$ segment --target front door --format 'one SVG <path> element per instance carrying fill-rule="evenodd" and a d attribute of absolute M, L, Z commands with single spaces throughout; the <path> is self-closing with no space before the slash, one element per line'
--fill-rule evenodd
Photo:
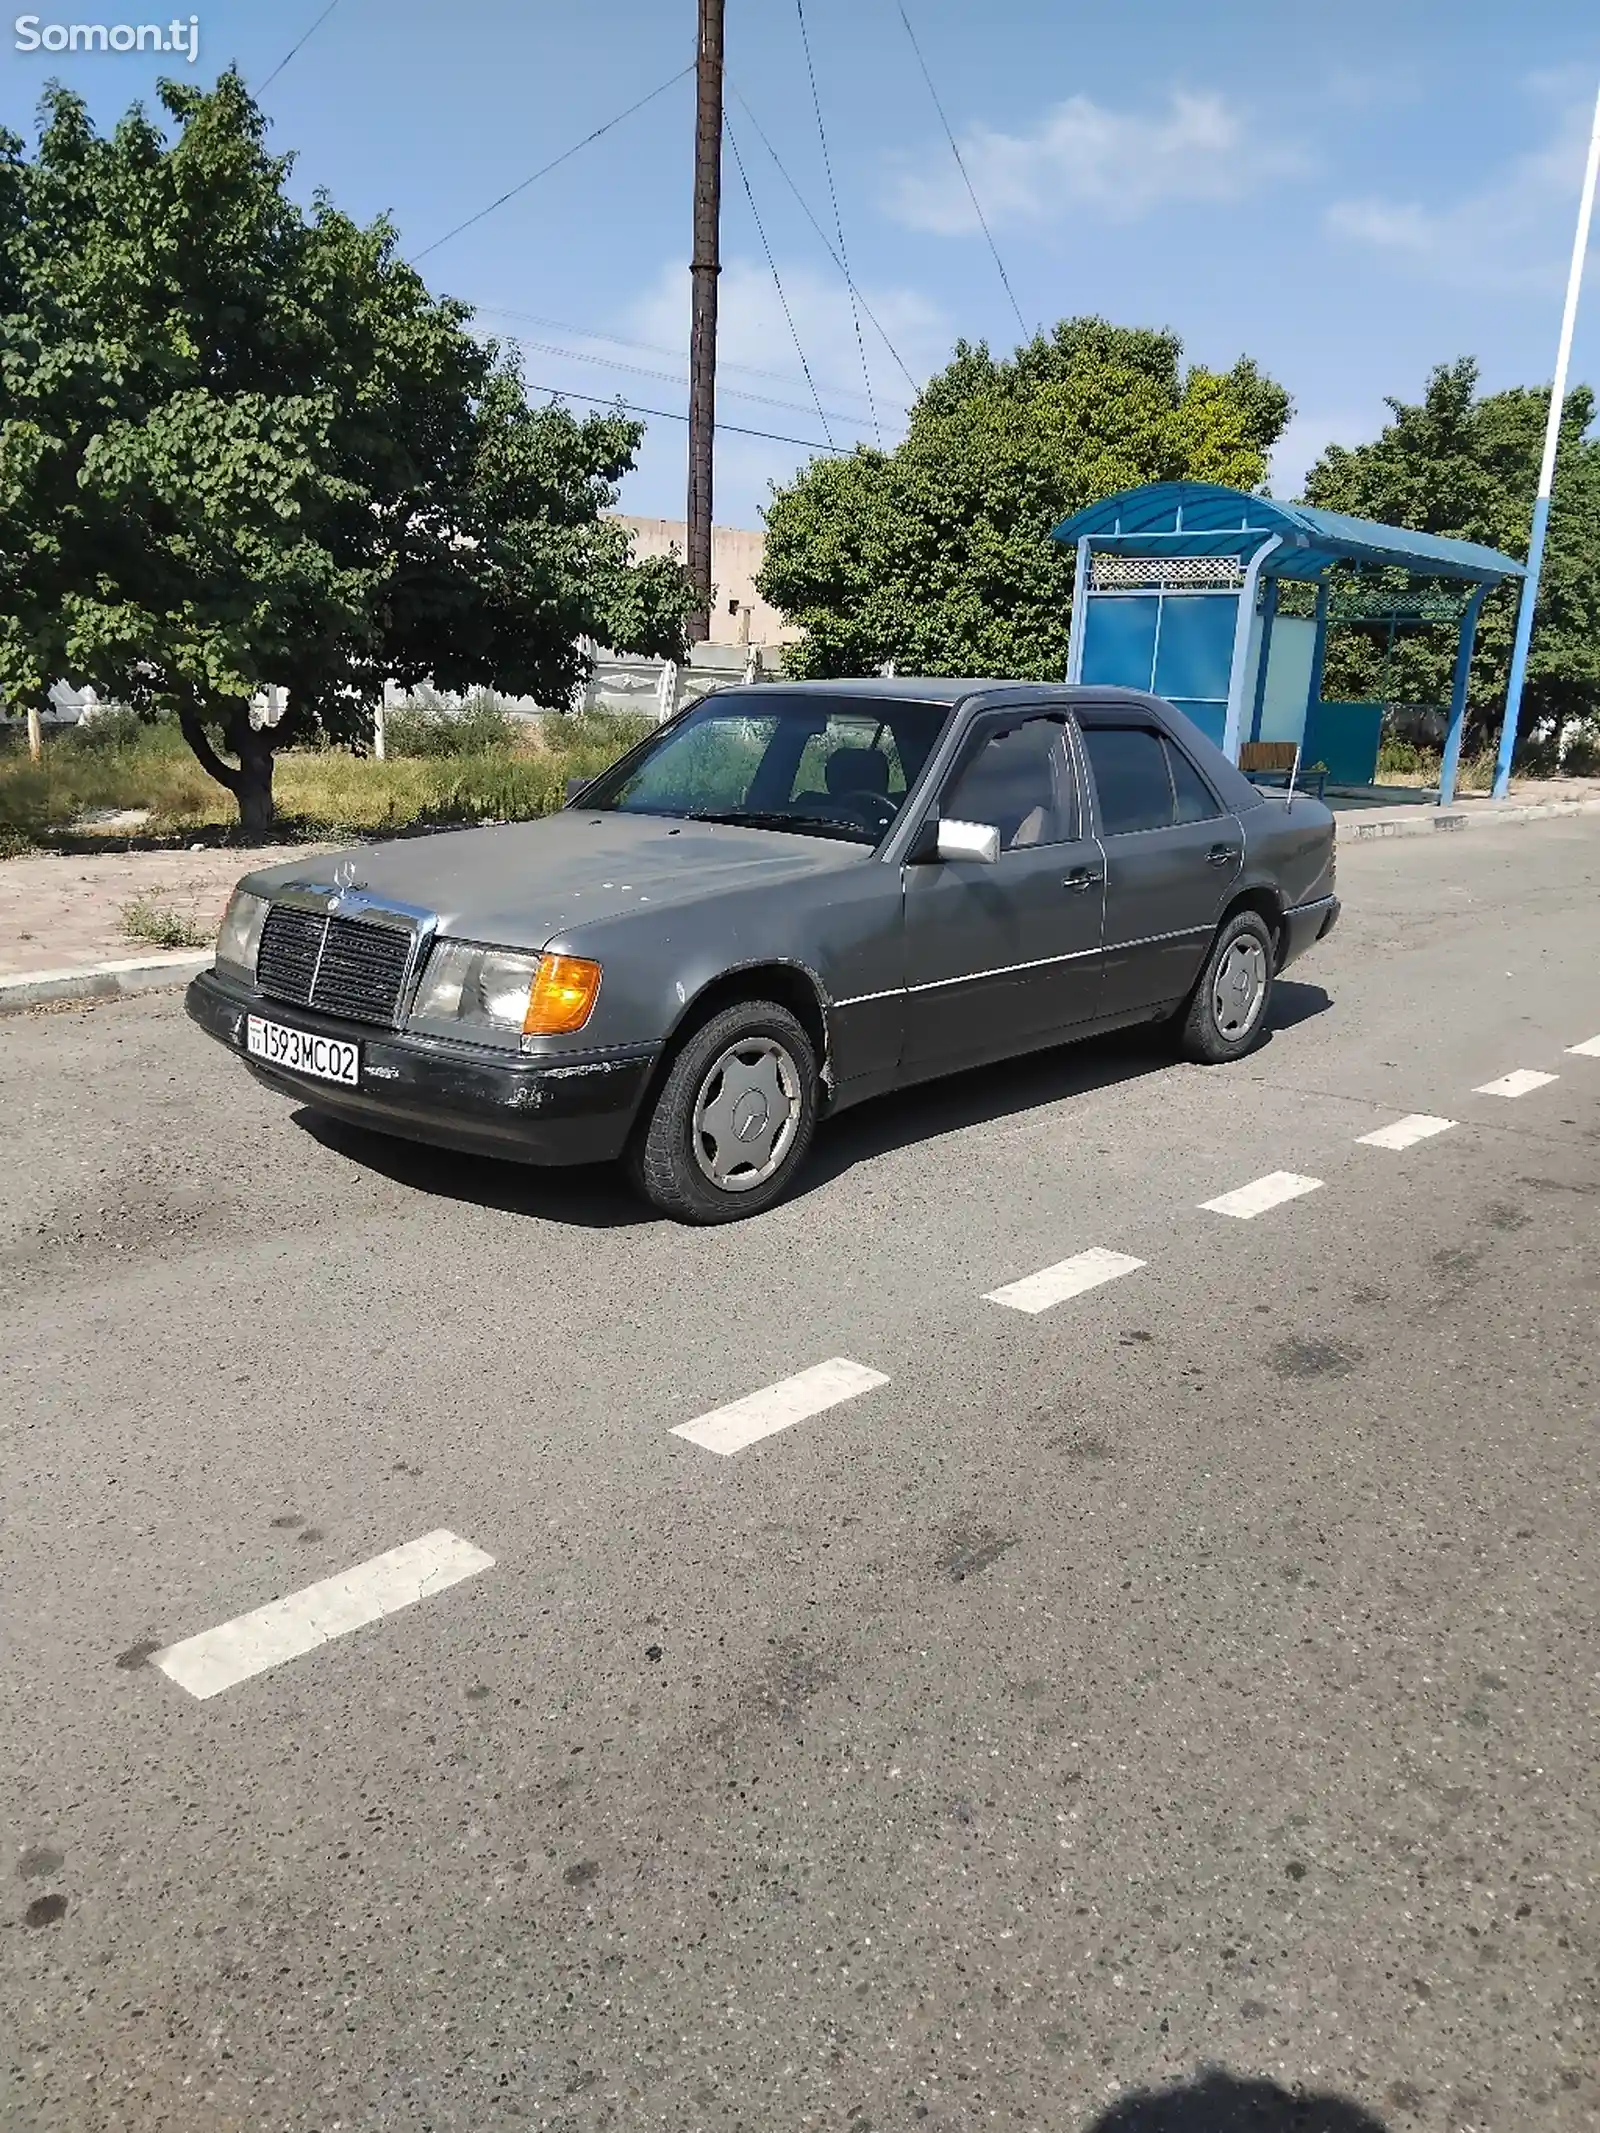
<path fill-rule="evenodd" d="M 1242 864 L 1243 835 L 1187 754 L 1169 736 L 1134 719 L 1102 724 L 1091 712 L 1084 715 L 1082 736 L 1095 787 L 1098 826 L 1107 868 L 1102 1013 L 1108 1017 L 1177 1005 L 1193 985 Z"/>
<path fill-rule="evenodd" d="M 908 1079 L 958 1069 L 1064 1038 L 1097 1013 L 1105 869 L 1099 845 L 1086 831 L 1062 717 L 1004 715 L 979 731 L 936 805 L 941 817 L 995 827 L 1001 844 L 997 863 L 929 860 L 904 869 L 907 985 L 903 1071 Z"/>

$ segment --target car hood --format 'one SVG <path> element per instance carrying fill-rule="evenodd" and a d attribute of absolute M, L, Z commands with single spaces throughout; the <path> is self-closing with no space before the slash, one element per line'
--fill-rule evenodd
<path fill-rule="evenodd" d="M 539 949 L 569 929 L 637 910 L 641 912 L 841 869 L 867 860 L 867 847 L 835 839 L 660 817 L 567 810 L 541 820 L 400 840 L 292 861 L 250 874 L 241 885 L 266 896 L 301 883 L 349 887 L 436 913 L 443 933 L 520 948 Z"/>

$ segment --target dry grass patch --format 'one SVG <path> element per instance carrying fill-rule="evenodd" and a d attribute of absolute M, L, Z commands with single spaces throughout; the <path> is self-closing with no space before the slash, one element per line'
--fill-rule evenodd
<path fill-rule="evenodd" d="M 130 939 L 165 949 L 202 948 L 210 946 L 215 938 L 215 930 L 200 924 L 193 912 L 182 912 L 161 901 L 159 897 L 146 895 L 135 898 L 121 907 L 121 930 Z"/>
<path fill-rule="evenodd" d="M 277 757 L 274 790 L 280 832 L 288 838 L 381 835 L 421 825 L 525 819 L 552 812 L 564 803 L 567 779 L 594 776 L 650 729 L 650 721 L 599 714 L 521 724 L 482 717 L 441 734 L 442 719 L 401 721 L 396 746 L 383 762 L 338 748 L 286 750 Z M 83 818 L 100 810 L 149 810 L 141 835 L 161 839 L 231 831 L 238 825 L 235 800 L 202 770 L 175 727 L 117 718 L 47 737 L 43 762 L 34 765 L 20 744 L 0 745 L 0 852 L 24 850 L 63 834 L 94 835 L 95 826 Z M 105 832 L 108 842 L 121 842 L 126 830 Z M 423 752 L 402 752 L 409 740 Z"/>

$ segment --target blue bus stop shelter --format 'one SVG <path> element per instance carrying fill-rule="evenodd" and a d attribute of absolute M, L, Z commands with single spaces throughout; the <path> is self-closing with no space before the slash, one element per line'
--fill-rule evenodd
<path fill-rule="evenodd" d="M 1296 740 L 1308 764 L 1322 750 L 1339 778 L 1337 713 L 1363 713 L 1370 721 L 1370 761 L 1376 762 L 1378 707 L 1322 705 L 1321 692 L 1329 612 L 1407 623 L 1457 619 L 1459 635 L 1441 778 L 1441 805 L 1454 797 L 1472 653 L 1481 603 L 1494 586 L 1525 573 L 1513 558 L 1475 543 L 1398 528 L 1204 482 L 1148 484 L 1110 496 L 1061 522 L 1051 537 L 1076 549 L 1077 567 L 1069 643 L 1067 680 L 1139 688 L 1169 698 L 1237 762 L 1243 742 L 1262 738 Z M 1421 596 L 1380 592 L 1363 606 L 1356 587 L 1345 593 L 1350 567 L 1399 571 L 1430 586 Z M 1279 617 L 1279 586 L 1286 580 L 1316 587 L 1314 618 Z"/>

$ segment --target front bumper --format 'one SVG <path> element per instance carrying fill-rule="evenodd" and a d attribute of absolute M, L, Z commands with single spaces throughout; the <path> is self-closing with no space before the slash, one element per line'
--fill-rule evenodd
<path fill-rule="evenodd" d="M 462 1152 L 488 1154 L 545 1166 L 610 1161 L 622 1153 L 659 1051 L 655 1046 L 537 1059 L 346 1022 L 273 1001 L 209 971 L 197 976 L 186 990 L 186 1011 L 198 1026 L 238 1055 L 260 1082 L 321 1112 L 362 1126 Z M 361 1045 L 361 1086 L 347 1088 L 265 1064 L 246 1051 L 246 1020 L 250 1014 Z"/>
<path fill-rule="evenodd" d="M 1284 917 L 1284 946 L 1279 968 L 1285 968 L 1317 942 L 1325 938 L 1337 925 L 1341 907 L 1339 897 L 1331 895 L 1307 904 L 1290 909 Z"/>

